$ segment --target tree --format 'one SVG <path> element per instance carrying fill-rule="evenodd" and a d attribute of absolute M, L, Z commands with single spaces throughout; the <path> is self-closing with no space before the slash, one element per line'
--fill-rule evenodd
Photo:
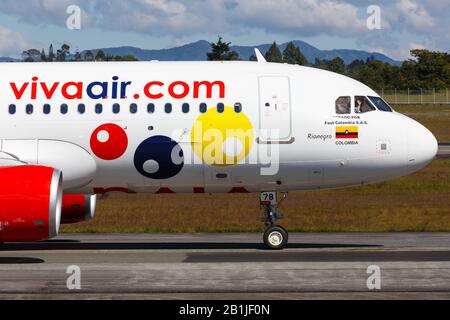
<path fill-rule="evenodd" d="M 266 51 L 265 57 L 268 62 L 276 62 L 281 63 L 282 61 L 282 56 L 280 50 L 277 45 L 276 42 L 273 42 L 273 43 L 267 52 Z"/>
<path fill-rule="evenodd" d="M 105 61 L 106 59 L 106 55 L 103 50 L 98 50 L 95 56 L 95 61 Z"/>
<path fill-rule="evenodd" d="M 344 61 L 342 58 L 338 57 L 337 57 L 329 61 L 327 69 L 328 70 L 336 73 L 345 74 L 346 70 L 346 66 Z"/>
<path fill-rule="evenodd" d="M 67 44 L 63 44 L 61 47 L 61 49 L 57 50 L 56 60 L 61 62 L 66 60 L 66 58 L 69 54 L 70 56 L 70 46 Z"/>
<path fill-rule="evenodd" d="M 42 48 L 40 60 L 44 62 L 47 61 L 47 57 L 45 53 L 45 50 L 43 49 Z"/>
<path fill-rule="evenodd" d="M 230 50 L 230 42 L 227 43 L 222 41 L 222 37 L 219 36 L 218 41 L 215 43 L 211 43 L 211 52 L 207 53 L 207 60 L 210 61 L 218 61 L 235 60 L 239 60 L 239 56 L 237 52 L 233 51 Z"/>
<path fill-rule="evenodd" d="M 283 52 L 283 62 L 286 63 L 290 64 L 307 65 L 308 63 L 305 57 L 301 52 L 300 50 L 293 42 L 289 42 Z"/>
<path fill-rule="evenodd" d="M 356 70 L 364 65 L 366 65 L 365 64 L 364 60 L 360 59 L 355 59 L 348 65 L 347 66 L 347 71 L 350 75 L 354 70 Z"/>
<path fill-rule="evenodd" d="M 333 72 L 342 74 L 346 74 L 346 67 L 345 63 L 343 59 L 339 57 L 337 57 L 331 60 L 322 60 L 317 58 L 315 59 L 315 63 L 313 65 L 314 67 L 326 70 Z"/>
<path fill-rule="evenodd" d="M 119 55 L 115 56 L 110 55 L 106 55 L 106 57 L 104 61 L 140 61 L 134 55 L 130 55 L 120 56 Z"/>
<path fill-rule="evenodd" d="M 84 60 L 87 61 L 92 61 L 94 60 L 94 56 L 92 52 L 93 51 L 87 50 L 84 55 Z"/>
<path fill-rule="evenodd" d="M 425 88 L 429 89 L 433 88 L 440 89 L 446 89 L 450 84 L 450 66 L 448 62 L 450 58 L 448 53 L 444 52 L 435 52 L 423 49 L 415 49 L 410 52 L 414 60 L 409 60 L 415 64 L 414 69 L 421 88 Z"/>
<path fill-rule="evenodd" d="M 77 50 L 74 55 L 75 61 L 82 61 L 82 57 L 79 51 Z"/>
<path fill-rule="evenodd" d="M 40 51 L 36 49 L 30 49 L 22 52 L 22 60 L 25 62 L 36 62 L 41 60 L 41 51 Z"/>
<path fill-rule="evenodd" d="M 133 55 L 124 55 L 126 56 L 121 56 L 119 61 L 138 61 L 140 60 Z"/>
<path fill-rule="evenodd" d="M 49 48 L 49 52 L 47 60 L 50 62 L 53 62 L 55 59 L 54 51 L 52 43 Z"/>
<path fill-rule="evenodd" d="M 321 69 L 327 69 L 328 65 L 328 61 L 327 60 L 323 60 L 318 58 L 315 58 L 315 63 L 314 61 L 313 67 Z"/>
<path fill-rule="evenodd" d="M 388 88 L 393 88 L 398 87 L 398 67 L 377 60 L 371 59 L 367 59 L 365 63 L 353 68 L 349 73 L 350 76 L 355 79 L 362 82 L 370 87 L 375 89 Z"/>

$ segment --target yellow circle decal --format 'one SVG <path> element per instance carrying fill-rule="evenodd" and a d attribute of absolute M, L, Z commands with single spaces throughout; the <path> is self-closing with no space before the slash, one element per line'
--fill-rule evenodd
<path fill-rule="evenodd" d="M 191 131 L 191 141 L 194 152 L 206 163 L 213 166 L 226 166 L 236 164 L 245 158 L 249 153 L 252 147 L 254 138 L 254 132 L 253 127 L 247 116 L 243 113 L 236 113 L 233 107 L 226 106 L 223 113 L 218 113 L 216 108 L 211 108 L 205 113 L 199 116 L 195 121 Z"/>

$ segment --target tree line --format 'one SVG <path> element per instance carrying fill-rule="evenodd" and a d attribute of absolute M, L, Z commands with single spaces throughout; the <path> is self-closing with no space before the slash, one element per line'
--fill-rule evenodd
<path fill-rule="evenodd" d="M 48 50 L 48 54 L 43 48 L 41 51 L 36 49 L 29 49 L 22 52 L 22 61 L 27 62 L 54 62 L 77 61 L 139 61 L 135 56 L 131 55 L 120 56 L 118 55 L 115 56 L 106 54 L 103 50 L 97 50 L 95 53 L 90 50 L 81 53 L 77 50 L 72 55 L 70 51 L 71 47 L 67 44 L 63 44 L 60 48 L 55 51 L 53 45 L 51 44 Z"/>
<path fill-rule="evenodd" d="M 359 81 L 374 89 L 389 88 L 396 88 L 400 89 L 413 88 L 417 88 L 430 89 L 434 88 L 438 90 L 450 87 L 450 54 L 446 52 L 431 51 L 424 49 L 417 49 L 411 50 L 411 54 L 412 58 L 405 61 L 398 65 L 394 65 L 377 60 L 372 56 L 364 60 L 354 60 L 350 64 L 346 64 L 343 59 L 339 57 L 329 60 L 315 59 L 314 63 L 309 63 L 298 47 L 293 42 L 289 42 L 282 53 L 275 41 L 273 43 L 265 54 L 266 60 L 270 62 L 294 64 L 318 68 L 346 75 Z M 207 60 L 240 60 L 238 53 L 230 49 L 230 42 L 224 42 L 220 36 L 216 43 L 211 43 L 211 50 L 207 55 Z M 252 55 L 249 60 L 255 61 L 256 57 Z"/>

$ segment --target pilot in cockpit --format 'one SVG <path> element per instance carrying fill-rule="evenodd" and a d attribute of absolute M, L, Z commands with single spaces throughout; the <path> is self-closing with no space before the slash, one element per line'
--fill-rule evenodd
<path fill-rule="evenodd" d="M 361 113 L 364 111 L 362 110 L 363 104 L 363 98 L 361 97 L 356 97 L 355 102 L 355 113 Z"/>

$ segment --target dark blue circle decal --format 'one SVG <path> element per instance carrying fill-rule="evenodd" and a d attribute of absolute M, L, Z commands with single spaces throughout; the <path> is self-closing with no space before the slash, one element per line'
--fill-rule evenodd
<path fill-rule="evenodd" d="M 157 135 L 159 136 L 153 136 L 143 141 L 136 150 L 134 157 L 134 164 L 137 171 L 146 177 L 153 179 L 165 179 L 170 178 L 178 174 L 181 170 L 183 168 L 184 162 L 183 152 L 179 144 L 170 138 L 165 136 Z"/>

